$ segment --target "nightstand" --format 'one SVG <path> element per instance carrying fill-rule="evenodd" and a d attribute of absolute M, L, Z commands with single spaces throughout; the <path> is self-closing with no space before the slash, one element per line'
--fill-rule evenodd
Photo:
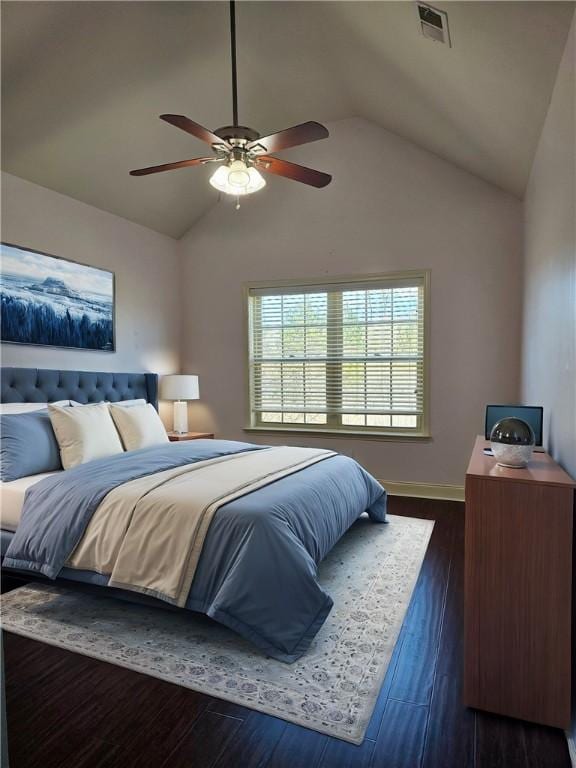
<path fill-rule="evenodd" d="M 171 442 L 175 442 L 192 440 L 201 439 L 214 439 L 214 433 L 195 432 L 177 433 L 169 431 L 168 433 L 168 437 Z"/>

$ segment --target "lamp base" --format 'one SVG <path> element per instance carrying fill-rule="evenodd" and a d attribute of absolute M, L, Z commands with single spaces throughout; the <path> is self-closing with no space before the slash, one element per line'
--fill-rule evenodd
<path fill-rule="evenodd" d="M 188 407 L 186 401 L 174 401 L 173 408 L 173 432 L 180 434 L 184 434 L 188 432 Z"/>

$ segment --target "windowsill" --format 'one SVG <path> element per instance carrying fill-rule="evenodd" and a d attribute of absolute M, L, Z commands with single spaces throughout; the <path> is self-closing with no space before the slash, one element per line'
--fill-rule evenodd
<path fill-rule="evenodd" d="M 296 426 L 290 427 L 251 426 L 242 428 L 244 432 L 251 432 L 275 435 L 284 433 L 306 435 L 320 438 L 324 437 L 351 438 L 359 440 L 372 440 L 406 442 L 422 442 L 431 441 L 433 436 L 428 432 L 407 433 L 397 432 L 360 431 L 346 430 L 322 429 L 308 429 Z"/>

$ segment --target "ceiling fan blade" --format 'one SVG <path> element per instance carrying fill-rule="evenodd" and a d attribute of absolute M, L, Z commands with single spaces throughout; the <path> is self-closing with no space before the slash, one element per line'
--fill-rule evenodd
<path fill-rule="evenodd" d="M 226 144 L 219 136 L 184 116 L 171 114 L 164 114 L 159 117 L 165 121 L 196 137 L 210 145 L 215 144 Z"/>
<path fill-rule="evenodd" d="M 328 130 L 322 125 L 314 121 L 309 121 L 258 139 L 250 144 L 249 148 L 257 148 L 259 144 L 264 148 L 267 153 L 274 153 L 281 150 L 326 138 L 329 136 Z"/>
<path fill-rule="evenodd" d="M 188 167 L 203 164 L 215 159 L 212 157 L 204 157 L 202 158 L 197 158 L 169 163 L 130 171 L 130 175 L 135 176 L 140 176 Z"/>
<path fill-rule="evenodd" d="M 273 174 L 286 177 L 306 184 L 318 188 L 322 188 L 328 185 L 332 179 L 331 175 L 312 169 L 276 158 L 268 156 L 262 156 L 258 158 L 257 164 L 260 169 Z"/>

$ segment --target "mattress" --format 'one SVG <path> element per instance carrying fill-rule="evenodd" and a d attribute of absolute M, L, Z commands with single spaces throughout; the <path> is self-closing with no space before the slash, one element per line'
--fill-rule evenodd
<path fill-rule="evenodd" d="M 4 530 L 15 531 L 19 523 L 24 501 L 25 494 L 28 488 L 47 477 L 57 474 L 57 472 L 48 472 L 20 478 L 9 482 L 0 482 L 0 516 L 1 528 Z"/>

